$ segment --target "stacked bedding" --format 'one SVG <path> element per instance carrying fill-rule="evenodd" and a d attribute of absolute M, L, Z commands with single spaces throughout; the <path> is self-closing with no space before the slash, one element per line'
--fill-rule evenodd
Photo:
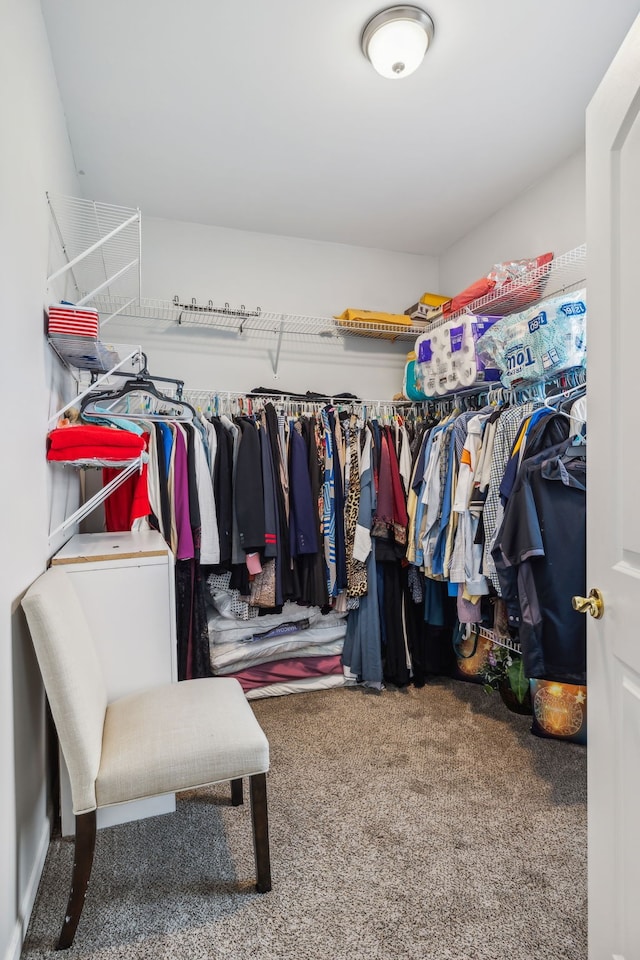
<path fill-rule="evenodd" d="M 281 696 L 290 694 L 317 691 L 345 685 L 345 680 L 341 675 L 333 674 L 314 678 L 291 680 L 287 682 L 272 683 L 247 692 L 246 696 L 248 700 L 274 696 Z"/>
<path fill-rule="evenodd" d="M 246 618 L 237 612 L 237 605 L 229 603 L 218 587 L 212 595 L 208 611 L 208 627 L 211 668 L 214 675 L 236 677 L 249 699 L 327 688 L 344 684 L 341 656 L 346 630 L 346 615 L 332 611 L 324 615 L 319 608 L 286 603 L 281 612 Z"/>
<path fill-rule="evenodd" d="M 93 466 L 105 463 L 112 466 L 125 464 L 134 459 L 139 458 L 145 449 L 145 442 L 142 437 L 127 430 L 109 426 L 89 425 L 77 425 L 58 427 L 49 432 L 47 439 L 47 460 Z"/>

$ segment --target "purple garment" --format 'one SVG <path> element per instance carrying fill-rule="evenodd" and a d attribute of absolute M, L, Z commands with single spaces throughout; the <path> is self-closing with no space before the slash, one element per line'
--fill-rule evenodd
<path fill-rule="evenodd" d="M 179 561 L 194 558 L 194 545 L 190 521 L 188 471 L 187 462 L 187 452 L 185 438 L 178 427 L 176 427 L 176 434 L 174 466 L 174 505 L 178 543 L 176 556 Z"/>
<path fill-rule="evenodd" d="M 458 619 L 460 623 L 480 623 L 482 618 L 480 600 L 473 602 L 468 600 L 463 597 L 464 589 L 464 584 L 458 584 L 457 607 Z"/>

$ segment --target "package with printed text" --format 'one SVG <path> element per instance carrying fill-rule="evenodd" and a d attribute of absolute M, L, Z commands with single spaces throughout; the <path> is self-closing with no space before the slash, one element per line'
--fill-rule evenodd
<path fill-rule="evenodd" d="M 586 290 L 582 289 L 575 292 L 552 297 L 520 313 L 509 315 L 497 322 L 478 339 L 476 347 L 479 358 L 484 362 L 500 369 L 502 384 L 507 388 L 534 383 L 543 379 L 586 364 Z"/>

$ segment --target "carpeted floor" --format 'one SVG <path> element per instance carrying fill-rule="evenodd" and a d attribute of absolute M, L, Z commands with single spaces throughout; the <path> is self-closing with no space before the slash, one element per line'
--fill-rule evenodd
<path fill-rule="evenodd" d="M 182 795 L 177 813 L 99 831 L 90 890 L 70 958 L 153 960 L 164 958 L 228 960 L 480 960 L 582 960 L 586 955 L 586 751 L 579 746 L 536 738 L 529 733 L 530 719 L 509 713 L 496 694 L 488 696 L 474 685 L 442 680 L 420 689 L 372 694 L 353 688 L 254 701 L 253 706 L 271 744 L 271 771 L 268 778 L 273 891 L 266 895 L 255 894 L 249 801 L 241 808 L 230 807 L 228 785 Z M 32 960 L 50 956 L 66 907 L 73 844 L 58 840 L 51 844 L 22 957 Z"/>

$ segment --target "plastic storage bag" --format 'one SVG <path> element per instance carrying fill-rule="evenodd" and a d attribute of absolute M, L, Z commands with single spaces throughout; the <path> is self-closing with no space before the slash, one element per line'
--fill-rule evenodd
<path fill-rule="evenodd" d="M 502 318 L 480 337 L 475 347 L 482 361 L 500 367 L 502 385 L 508 388 L 533 383 L 575 367 L 585 366 L 586 360 L 586 289 L 553 297 L 519 313 Z"/>

